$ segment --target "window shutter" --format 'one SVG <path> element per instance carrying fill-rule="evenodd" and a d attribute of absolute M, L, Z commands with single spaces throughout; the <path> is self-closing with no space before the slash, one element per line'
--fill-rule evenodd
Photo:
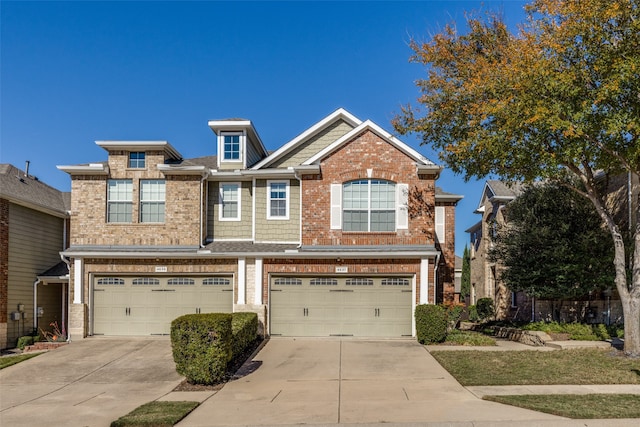
<path fill-rule="evenodd" d="M 396 215 L 396 229 L 408 229 L 408 218 L 408 184 L 396 184 L 396 204 L 397 208 Z"/>
<path fill-rule="evenodd" d="M 440 244 L 445 243 L 445 207 L 441 206 L 435 206 L 435 230 L 437 239 Z"/>
<path fill-rule="evenodd" d="M 342 184 L 331 184 L 331 188 L 330 199 L 331 208 L 330 229 L 341 229 L 342 225 L 342 208 L 341 204 L 342 198 Z"/>

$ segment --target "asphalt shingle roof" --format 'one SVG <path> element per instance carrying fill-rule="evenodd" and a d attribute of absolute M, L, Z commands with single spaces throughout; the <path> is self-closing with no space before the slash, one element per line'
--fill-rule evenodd
<path fill-rule="evenodd" d="M 10 164 L 0 164 L 0 197 L 6 198 L 13 201 L 19 205 L 21 201 L 30 207 L 55 211 L 65 216 L 70 204 L 70 193 L 64 193 L 40 181 L 35 177 L 27 174 L 23 171 Z"/>

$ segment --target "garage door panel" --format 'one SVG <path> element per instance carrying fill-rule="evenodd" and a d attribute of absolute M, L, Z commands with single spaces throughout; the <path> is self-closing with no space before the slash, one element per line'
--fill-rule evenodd
<path fill-rule="evenodd" d="M 410 284 L 413 278 L 345 277 L 296 278 L 272 277 L 271 282 L 270 305 L 271 333 L 275 335 L 304 336 L 320 336 L 341 335 L 390 337 L 412 335 L 412 292 Z"/>
<path fill-rule="evenodd" d="M 95 277 L 94 281 L 93 314 L 93 334 L 118 335 L 152 335 L 169 334 L 171 321 L 185 314 L 212 312 L 231 312 L 233 307 L 233 276 L 207 277 L 166 277 L 159 276 L 136 278 Z"/>

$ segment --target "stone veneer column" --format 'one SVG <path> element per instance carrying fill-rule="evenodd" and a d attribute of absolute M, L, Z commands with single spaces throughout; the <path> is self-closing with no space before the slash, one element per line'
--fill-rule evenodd
<path fill-rule="evenodd" d="M 0 348 L 4 349 L 8 347 L 7 343 L 8 311 L 8 263 L 9 241 L 9 204 L 8 200 L 0 198 Z"/>

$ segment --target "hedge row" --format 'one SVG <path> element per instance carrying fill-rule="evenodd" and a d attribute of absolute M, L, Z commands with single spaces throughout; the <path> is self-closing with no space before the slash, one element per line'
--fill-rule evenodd
<path fill-rule="evenodd" d="M 196 384 L 214 384 L 220 382 L 225 376 L 227 372 L 227 367 L 234 355 L 240 355 L 257 337 L 258 320 L 256 313 L 207 313 L 184 315 L 174 320 L 171 325 L 171 336 L 172 350 L 177 372 L 186 377 L 189 382 Z"/>

